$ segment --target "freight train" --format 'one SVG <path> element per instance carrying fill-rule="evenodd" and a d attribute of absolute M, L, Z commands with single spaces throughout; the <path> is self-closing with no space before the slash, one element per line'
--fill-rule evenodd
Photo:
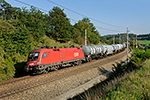
<path fill-rule="evenodd" d="M 69 65 L 74 66 L 74 65 L 78 65 L 84 62 L 88 62 L 92 60 L 93 59 L 98 58 L 102 58 L 108 55 L 111 55 L 119 52 L 125 49 L 126 45 L 124 44 L 114 44 L 112 45 L 84 45 L 80 47 L 64 48 L 50 48 L 47 46 L 42 46 L 40 47 L 42 48 L 33 50 L 29 53 L 26 66 L 25 65 L 24 70 L 25 72 L 36 73 L 46 73 L 51 70 L 56 70 L 61 67 L 63 67 L 69 64 Z"/>

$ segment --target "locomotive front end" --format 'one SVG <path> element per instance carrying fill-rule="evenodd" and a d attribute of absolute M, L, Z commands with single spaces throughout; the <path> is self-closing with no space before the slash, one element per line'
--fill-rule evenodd
<path fill-rule="evenodd" d="M 38 68 L 38 67 L 40 63 L 39 58 L 38 60 L 40 52 L 30 52 L 30 55 L 29 53 L 28 58 L 26 66 L 24 68 L 25 71 L 28 72 L 32 71 L 33 72 L 37 72 Z"/>

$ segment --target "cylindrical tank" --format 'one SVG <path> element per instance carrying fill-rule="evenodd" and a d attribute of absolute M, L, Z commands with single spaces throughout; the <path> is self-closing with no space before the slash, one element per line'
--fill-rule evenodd
<path fill-rule="evenodd" d="M 122 49 L 122 45 L 121 44 L 117 44 L 119 48 L 120 51 Z"/>
<path fill-rule="evenodd" d="M 114 52 L 117 52 L 119 50 L 119 46 L 116 44 L 112 44 L 113 48 L 114 48 Z"/>
<path fill-rule="evenodd" d="M 96 53 L 96 50 L 94 46 L 93 45 L 89 45 L 90 50 L 91 50 L 90 54 L 93 55 L 97 54 Z"/>
<path fill-rule="evenodd" d="M 122 43 L 123 49 L 127 46 L 123 43 L 123 45 Z"/>
<path fill-rule="evenodd" d="M 103 45 L 97 45 L 102 49 L 102 53 L 105 54 L 107 50 L 107 48 Z"/>
<path fill-rule="evenodd" d="M 96 50 L 96 54 L 98 54 L 102 52 L 102 49 L 103 47 L 99 45 L 92 45 L 94 46 Z"/>
<path fill-rule="evenodd" d="M 86 56 L 90 55 L 91 51 L 90 47 L 86 45 L 82 45 L 81 47 L 85 56 Z"/>
<path fill-rule="evenodd" d="M 114 50 L 113 46 L 109 45 L 102 45 L 106 48 L 107 54 L 112 54 Z"/>

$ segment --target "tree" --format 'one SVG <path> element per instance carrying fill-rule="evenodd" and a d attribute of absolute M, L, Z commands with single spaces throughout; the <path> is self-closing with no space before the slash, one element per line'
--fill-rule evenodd
<path fill-rule="evenodd" d="M 137 41 L 133 40 L 130 42 L 130 46 L 136 46 L 136 42 Z"/>
<path fill-rule="evenodd" d="M 56 40 L 62 42 L 66 42 L 72 38 L 73 33 L 73 29 L 72 25 L 71 25 L 69 20 L 66 15 L 63 11 L 63 9 L 61 9 L 58 7 L 52 7 L 54 8 L 50 11 L 49 12 L 49 24 L 51 28 L 51 30 L 47 32 L 47 34 L 50 38 L 51 37 Z"/>
<path fill-rule="evenodd" d="M 113 44 L 113 39 L 111 37 L 108 42 L 109 45 Z"/>
<path fill-rule="evenodd" d="M 75 24 L 74 27 L 78 29 L 81 33 L 82 38 L 86 37 L 85 36 L 85 29 L 87 29 L 87 38 L 91 44 L 98 44 L 100 42 L 100 38 L 98 34 L 99 34 L 98 31 L 90 27 L 94 27 L 92 23 L 89 22 L 91 21 L 87 18 L 83 18 L 83 20 L 81 21 L 77 21 L 79 22 Z"/>
<path fill-rule="evenodd" d="M 92 32 L 96 32 L 97 31 L 93 23 L 90 23 L 90 22 L 89 18 L 84 18 L 81 20 L 85 23 L 89 24 L 90 26 L 90 28 Z"/>
<path fill-rule="evenodd" d="M 90 21 L 89 18 L 84 18 L 81 20 L 85 23 L 88 23 L 89 25 Z"/>

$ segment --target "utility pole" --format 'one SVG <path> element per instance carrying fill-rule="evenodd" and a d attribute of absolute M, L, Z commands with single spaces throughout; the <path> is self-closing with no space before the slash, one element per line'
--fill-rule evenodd
<path fill-rule="evenodd" d="M 133 50 L 134 48 L 134 37 L 133 39 Z"/>
<path fill-rule="evenodd" d="M 128 47 L 129 49 L 128 44 L 128 32 L 129 32 L 127 27 L 127 63 L 128 61 Z"/>
<path fill-rule="evenodd" d="M 85 45 L 87 45 L 87 41 L 86 43 L 87 39 L 86 36 L 87 38 L 86 34 L 87 36 L 87 30 L 85 28 Z"/>
<path fill-rule="evenodd" d="M 121 35 L 119 33 L 119 42 L 121 45 Z"/>
<path fill-rule="evenodd" d="M 115 35 L 113 35 L 113 44 L 115 44 Z"/>
<path fill-rule="evenodd" d="M 136 36 L 136 48 L 138 48 L 137 43 L 137 33 Z"/>

